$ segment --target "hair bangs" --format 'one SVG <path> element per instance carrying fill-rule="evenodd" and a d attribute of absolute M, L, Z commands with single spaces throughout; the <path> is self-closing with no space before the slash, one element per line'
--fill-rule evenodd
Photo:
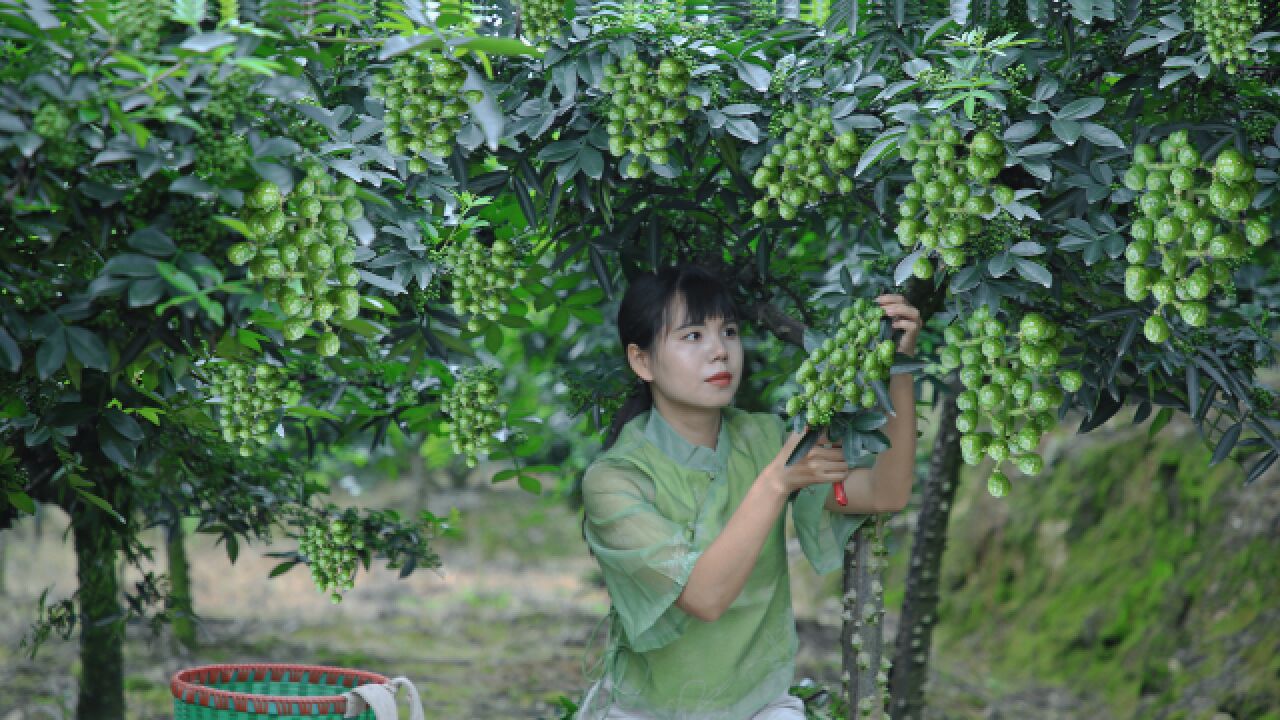
<path fill-rule="evenodd" d="M 686 324 L 702 325 L 710 318 L 718 318 L 725 322 L 735 322 L 739 319 L 736 305 L 724 286 L 712 278 L 691 273 L 682 275 L 679 279 L 674 294 L 681 300 L 684 307 L 684 316 L 677 325 L 670 316 L 670 307 L 664 311 L 664 321 L 668 329 Z"/>

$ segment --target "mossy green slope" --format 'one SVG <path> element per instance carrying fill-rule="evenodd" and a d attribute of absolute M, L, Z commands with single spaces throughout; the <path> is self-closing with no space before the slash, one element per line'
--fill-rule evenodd
<path fill-rule="evenodd" d="M 950 527 L 951 540 L 944 562 L 937 651 L 952 658 L 970 655 L 1004 682 L 1031 680 L 1063 684 L 1101 700 L 1116 718 L 1208 718 L 1221 711 L 1235 718 L 1280 718 L 1280 555 L 1276 532 L 1280 525 L 1280 489 L 1274 472 L 1245 488 L 1242 469 L 1230 460 L 1209 468 L 1209 452 L 1193 430 L 1170 427 L 1152 440 L 1143 429 L 1115 432 L 1116 438 L 1087 444 L 1077 439 L 1040 478 L 1015 479 L 1013 493 L 1001 500 L 991 499 L 975 480 L 977 472 L 966 472 Z"/>

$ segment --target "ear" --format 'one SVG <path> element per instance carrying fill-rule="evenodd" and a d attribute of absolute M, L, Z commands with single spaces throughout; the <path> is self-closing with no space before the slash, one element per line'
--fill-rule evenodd
<path fill-rule="evenodd" d="M 628 345 L 627 350 L 627 356 L 628 362 L 631 368 L 639 378 L 647 382 L 652 382 L 653 378 L 650 355 L 633 343 Z"/>

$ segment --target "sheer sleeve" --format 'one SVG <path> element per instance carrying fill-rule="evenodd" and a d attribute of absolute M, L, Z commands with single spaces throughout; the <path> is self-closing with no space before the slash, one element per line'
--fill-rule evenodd
<path fill-rule="evenodd" d="M 826 485 L 820 484 L 807 487 L 795 493 L 791 501 L 791 509 L 794 528 L 803 553 L 817 573 L 825 574 L 841 567 L 844 555 L 844 549 L 852 535 L 867 519 L 868 515 L 848 515 L 831 511 L 825 507 L 825 500 L 832 490 Z M 784 421 L 775 415 L 761 414 L 766 416 L 773 428 L 779 449 L 784 445 L 789 432 Z"/>
<path fill-rule="evenodd" d="M 642 471 L 628 464 L 597 461 L 588 468 L 583 480 L 586 540 L 600 565 L 612 603 L 630 647 L 638 652 L 660 648 L 680 636 L 691 617 L 674 605 L 701 553 L 692 547 L 693 530 L 662 515 L 653 504 L 653 482 Z"/>

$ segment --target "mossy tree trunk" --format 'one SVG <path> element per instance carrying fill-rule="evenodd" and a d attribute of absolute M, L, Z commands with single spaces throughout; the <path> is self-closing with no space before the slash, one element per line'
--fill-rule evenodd
<path fill-rule="evenodd" d="M 185 549 L 185 534 L 180 517 L 168 528 L 167 551 L 170 586 L 169 599 L 172 627 L 175 639 L 185 647 L 194 650 L 197 646 L 196 628 L 190 583 L 188 556 Z"/>
<path fill-rule="evenodd" d="M 123 673 L 123 645 L 124 626 L 117 574 L 117 559 L 119 552 L 119 536 L 104 525 L 114 521 L 95 509 L 81 511 L 74 516 L 74 535 L 79 585 L 80 654 L 82 671 L 77 710 L 77 720 L 103 720 L 124 718 Z"/>
<path fill-rule="evenodd" d="M 895 720 L 921 720 L 925 705 L 924 691 L 933 628 L 937 620 L 939 572 L 946 541 L 946 533 L 961 465 L 960 434 L 954 425 L 958 412 L 953 391 L 945 395 L 925 486 L 922 490 L 922 504 L 912 545 L 903 605 L 899 623 L 890 681 L 891 717 Z"/>
<path fill-rule="evenodd" d="M 846 550 L 843 595 L 843 622 L 841 635 L 842 663 L 844 670 L 845 696 L 849 709 L 848 718 L 879 718 L 883 715 L 887 685 L 883 664 L 887 659 L 883 641 L 883 572 L 886 562 L 882 535 L 884 516 L 873 516 L 855 532 Z"/>

